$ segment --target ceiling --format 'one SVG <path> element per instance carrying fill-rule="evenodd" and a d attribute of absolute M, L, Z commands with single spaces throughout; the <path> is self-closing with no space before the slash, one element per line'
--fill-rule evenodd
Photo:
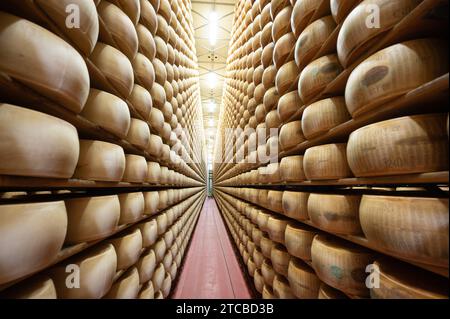
<path fill-rule="evenodd" d="M 230 34 L 233 20 L 235 4 L 236 0 L 191 0 L 193 20 L 200 78 L 200 87 L 203 110 L 203 114 L 206 137 L 207 152 L 211 157 L 214 144 L 214 138 L 216 131 L 222 96 L 226 71 L 226 61 L 228 53 L 228 48 L 231 36 Z M 210 21 L 211 12 L 215 11 L 217 16 L 216 39 L 216 44 L 210 44 L 210 32 L 211 28 Z M 214 86 L 211 85 L 212 81 L 211 77 L 215 77 L 216 81 Z M 210 107 L 212 100 L 215 104 L 215 108 Z"/>

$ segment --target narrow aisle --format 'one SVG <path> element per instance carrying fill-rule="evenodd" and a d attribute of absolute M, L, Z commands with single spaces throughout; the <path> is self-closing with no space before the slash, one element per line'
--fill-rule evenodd
<path fill-rule="evenodd" d="M 251 298 L 251 294 L 238 263 L 238 256 L 234 253 L 231 242 L 227 234 L 226 227 L 221 217 L 215 200 L 211 198 L 207 198 L 202 211 L 189 248 L 181 275 L 173 295 L 173 299 L 247 299 Z"/>

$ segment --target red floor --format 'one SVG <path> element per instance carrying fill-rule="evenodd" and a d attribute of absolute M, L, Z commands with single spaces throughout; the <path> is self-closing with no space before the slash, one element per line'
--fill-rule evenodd
<path fill-rule="evenodd" d="M 174 292 L 173 299 L 248 299 L 252 297 L 245 281 L 244 276 L 239 266 L 236 254 L 234 253 L 231 242 L 227 234 L 226 227 L 221 217 L 214 199 L 207 198 L 194 233 L 191 244 L 186 256 L 185 264 Z"/>

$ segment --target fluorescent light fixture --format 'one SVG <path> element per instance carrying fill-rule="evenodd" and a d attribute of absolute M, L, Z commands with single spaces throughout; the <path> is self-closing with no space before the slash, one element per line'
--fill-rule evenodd
<path fill-rule="evenodd" d="M 207 76 L 207 78 L 208 84 L 211 89 L 215 88 L 215 87 L 217 83 L 217 76 L 214 72 L 210 72 Z"/>
<path fill-rule="evenodd" d="M 216 105 L 214 101 L 210 101 L 208 104 L 208 112 L 213 113 L 215 111 L 216 107 Z"/>
<path fill-rule="evenodd" d="M 212 11 L 211 13 L 210 11 L 208 28 L 209 34 L 209 42 L 212 46 L 216 45 L 217 41 L 217 37 L 218 21 L 218 16 L 216 12 L 214 11 Z"/>

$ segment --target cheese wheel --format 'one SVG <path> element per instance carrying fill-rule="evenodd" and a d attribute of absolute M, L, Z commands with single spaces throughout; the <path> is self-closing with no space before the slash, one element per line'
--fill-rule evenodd
<path fill-rule="evenodd" d="M 132 91 L 130 96 L 129 97 L 129 101 L 137 112 L 144 118 L 146 119 L 149 117 L 151 109 L 153 105 L 152 100 L 152 98 L 150 94 L 146 89 L 139 85 L 135 84 Z"/>
<path fill-rule="evenodd" d="M 294 294 L 293 294 L 290 286 L 288 281 L 282 276 L 277 274 L 274 279 L 273 284 L 273 290 L 274 294 L 277 299 L 296 299 Z"/>
<path fill-rule="evenodd" d="M 140 0 L 141 14 L 140 19 L 140 23 L 141 23 L 150 31 L 153 36 L 156 34 L 157 26 L 158 28 L 158 23 L 155 9 L 153 7 L 149 2 L 144 0 Z"/>
<path fill-rule="evenodd" d="M 176 279 L 178 268 L 176 262 L 174 261 L 171 266 L 170 269 L 169 273 L 170 273 L 171 278 L 172 278 Z M 175 256 L 174 257 L 175 259 Z"/>
<path fill-rule="evenodd" d="M 309 195 L 308 204 L 308 213 L 310 221 L 318 228 L 333 233 L 351 235 L 356 235 L 362 233 L 359 217 L 359 210 L 361 199 L 361 195 L 349 195 L 327 194 L 321 194 L 313 193 Z"/>
<path fill-rule="evenodd" d="M 79 53 L 70 45 L 49 31 L 31 22 L 6 13 L 0 12 L 0 18 L 2 31 L 0 38 L 0 45 L 2 49 L 0 53 L 0 71 L 15 80 L 29 87 L 37 93 L 78 114 L 83 108 L 89 93 L 89 74 L 85 62 Z"/>
<path fill-rule="evenodd" d="M 165 270 L 163 264 L 160 263 L 155 270 L 154 275 L 153 273 L 152 279 L 153 287 L 158 290 L 160 290 L 162 287 L 164 281 L 165 275 Z"/>
<path fill-rule="evenodd" d="M 446 43 L 435 39 L 419 39 L 405 42 L 391 46 L 372 55 L 356 67 L 351 74 L 348 80 L 345 93 L 345 97 L 348 109 L 352 116 L 356 117 L 394 99 L 403 95 L 411 90 L 436 78 L 448 72 L 448 47 Z"/>
<path fill-rule="evenodd" d="M 136 268 L 138 269 L 139 276 L 139 280 L 141 284 L 150 281 L 156 267 L 156 258 L 155 254 L 153 250 L 149 250 L 147 253 L 143 254 L 137 262 L 136 264 Z"/>
<path fill-rule="evenodd" d="M 144 157 L 138 155 L 126 154 L 126 166 L 122 181 L 126 182 L 137 183 L 142 183 L 146 180 L 147 176 L 147 163 Z"/>
<path fill-rule="evenodd" d="M 155 294 L 154 300 L 155 299 L 164 299 L 163 293 L 161 291 L 157 291 Z"/>
<path fill-rule="evenodd" d="M 261 273 L 263 277 L 265 285 L 271 286 L 273 285 L 273 281 L 275 276 L 275 272 L 272 265 L 271 261 L 269 259 L 265 259 L 261 267 Z"/>
<path fill-rule="evenodd" d="M 259 105 L 257 108 L 255 113 L 256 117 L 256 119 L 260 122 L 264 121 L 264 117 L 272 110 L 276 108 L 279 100 L 279 95 L 277 90 L 276 87 L 273 87 L 265 91 L 262 105 L 265 107 L 261 108 L 261 111 L 258 111 Z M 263 113 L 259 115 L 259 112 Z"/>
<path fill-rule="evenodd" d="M 262 298 L 265 299 L 276 299 L 272 289 L 271 286 L 265 285 L 263 287 Z"/>
<path fill-rule="evenodd" d="M 142 247 L 142 237 L 141 233 L 139 229 L 135 229 L 134 231 L 128 233 L 114 239 L 110 241 L 114 247 L 117 255 L 117 270 L 126 269 L 137 262 L 139 258 Z"/>
<path fill-rule="evenodd" d="M 368 296 L 369 292 L 365 284 L 365 280 L 368 275 L 365 271 L 367 266 L 373 263 L 374 259 L 374 253 L 354 244 L 328 236 L 321 235 L 317 235 L 314 239 L 311 247 L 312 263 L 318 277 L 327 284 L 333 287 L 349 294 L 363 297 Z"/>
<path fill-rule="evenodd" d="M 152 61 L 153 66 L 155 75 L 155 80 L 159 85 L 163 85 L 163 87 L 167 80 L 167 72 L 166 67 L 159 59 L 155 58 Z M 169 100 L 169 97 L 167 100 L 171 101 L 172 96 Z"/>
<path fill-rule="evenodd" d="M 343 143 L 336 144 L 330 144 L 317 146 L 307 149 L 304 155 L 303 167 L 305 175 L 308 180 L 328 180 L 339 179 L 349 177 L 352 175 L 347 160 L 346 150 L 347 144 Z"/>
<path fill-rule="evenodd" d="M 418 262 L 444 267 L 448 267 L 449 247 L 448 243 L 449 203 L 448 198 L 403 197 L 395 196 L 382 196 L 364 195 L 361 204 L 359 211 L 362 229 L 368 241 L 383 250 L 399 257 Z"/>
<path fill-rule="evenodd" d="M 302 220 L 307 220 L 308 218 L 307 209 L 307 205 L 309 194 L 304 192 L 284 191 L 283 193 L 282 200 L 283 214 L 288 217 L 301 221 Z"/>
<path fill-rule="evenodd" d="M 282 201 L 283 191 L 279 191 L 271 190 L 268 193 L 268 208 L 273 211 L 279 213 L 283 213 Z M 271 227 L 270 224 L 270 220 L 268 221 L 269 225 L 267 226 Z"/>
<path fill-rule="evenodd" d="M 151 92 L 153 85 L 155 82 L 155 70 L 153 65 L 150 60 L 141 53 L 138 53 L 132 61 L 133 70 L 134 70 L 135 81 L 146 89 Z"/>
<path fill-rule="evenodd" d="M 287 277 L 288 273 L 288 268 L 290 260 L 292 257 L 291 256 L 284 247 L 283 245 L 277 244 L 272 248 L 270 257 L 273 267 L 273 268 L 278 274 L 282 274 L 283 276 Z"/>
<path fill-rule="evenodd" d="M 160 182 L 161 174 L 161 168 L 159 163 L 155 162 L 147 162 L 147 175 L 146 182 L 152 183 L 153 184 L 157 184 Z"/>
<path fill-rule="evenodd" d="M 319 290 L 321 285 L 321 281 L 316 275 L 313 269 L 309 266 L 300 260 L 295 258 L 292 258 L 289 263 L 288 272 L 288 279 L 291 289 L 292 293 L 299 299 L 318 299 Z"/>
<path fill-rule="evenodd" d="M 112 285 L 114 277 L 116 273 L 117 257 L 114 248 L 111 244 L 102 244 L 77 255 L 53 268 L 50 271 L 50 276 L 54 281 L 57 293 L 58 299 L 97 299 L 101 298 L 108 292 Z M 75 271 L 72 265 L 76 265 L 80 271 Z M 74 288 L 78 283 L 80 288 Z M 76 281 L 78 276 L 79 282 Z"/>
<path fill-rule="evenodd" d="M 318 19 L 306 27 L 302 32 L 298 38 L 295 48 L 295 62 L 297 66 L 301 67 L 305 65 L 314 58 L 319 51 L 323 45 L 331 35 L 336 28 L 336 24 L 331 15 Z"/>
<path fill-rule="evenodd" d="M 384 258 L 379 260 L 375 261 L 374 265 L 379 273 L 379 287 L 372 288 L 370 292 L 372 299 L 448 299 L 448 284 L 446 279 L 410 265 L 389 259 Z"/>
<path fill-rule="evenodd" d="M 46 114 L 7 104 L 0 104 L 0 174 L 43 177 L 62 178 L 70 178 L 74 173 L 79 154 L 79 145 L 77 131 L 72 125 L 64 121 Z"/>
<path fill-rule="evenodd" d="M 252 257 L 254 261 L 257 268 L 260 269 L 264 260 L 264 257 L 262 253 L 258 247 L 255 247 Z M 254 242 L 256 243 L 254 244 L 259 246 L 259 243 Z"/>
<path fill-rule="evenodd" d="M 285 230 L 287 226 L 288 225 L 292 223 L 291 221 L 280 216 L 280 217 L 276 216 L 272 216 L 268 218 L 267 227 L 267 232 L 269 235 L 270 239 L 276 242 L 284 244 L 285 242 L 284 233 L 285 235 Z"/>
<path fill-rule="evenodd" d="M 73 244 L 92 241 L 107 237 L 115 231 L 119 221 L 121 209 L 119 199 L 117 195 L 105 196 L 89 197 L 69 199 L 65 201 L 67 210 L 68 222 L 67 233 L 65 242 L 69 244 Z"/>
<path fill-rule="evenodd" d="M 137 226 L 140 230 L 142 235 L 143 243 L 143 247 L 146 248 L 151 246 L 155 243 L 158 238 L 158 227 L 157 222 L 154 218 L 152 220 L 138 224 Z"/>
<path fill-rule="evenodd" d="M 43 275 L 36 275 L 30 279 L 15 285 L 4 292 L 2 292 L 2 298 L 11 299 L 57 299 L 56 291 L 55 286 L 52 279 L 47 276 Z"/>
<path fill-rule="evenodd" d="M 314 238 L 318 231 L 306 225 L 292 223 L 292 224 L 287 225 L 285 232 L 285 245 L 288 252 L 293 256 L 307 261 L 311 261 L 311 248 L 312 242 Z"/>
<path fill-rule="evenodd" d="M 329 84 L 342 72 L 342 68 L 335 54 L 331 54 L 319 58 L 313 61 L 304 68 L 300 75 L 298 86 L 298 90 L 300 97 L 305 104 L 307 104 L 322 92 L 326 87 Z"/>
<path fill-rule="evenodd" d="M 318 298 L 319 299 L 348 299 L 348 297 L 342 292 L 327 285 L 323 283 L 322 283 L 320 287 Z"/>
<path fill-rule="evenodd" d="M 140 192 L 136 192 L 134 193 L 129 193 L 119 194 L 118 196 L 120 204 L 120 214 L 119 225 L 129 224 L 135 222 L 143 216 L 144 212 L 144 207 L 145 203 L 143 194 Z"/>
<path fill-rule="evenodd" d="M 321 2 L 314 0 L 297 0 L 293 8 L 291 19 L 291 27 L 296 37 L 298 38 L 303 30 L 309 23 L 314 13 L 319 6 Z"/>
<path fill-rule="evenodd" d="M 156 217 L 157 223 L 158 235 L 160 236 L 164 234 L 167 229 L 168 225 L 167 215 L 164 213 L 161 214 Z M 165 192 L 160 192 L 160 201 L 162 197 L 162 194 L 165 194 Z"/>
<path fill-rule="evenodd" d="M 132 144 L 140 149 L 145 150 L 148 146 L 150 139 L 150 130 L 148 125 L 145 121 L 133 118 L 132 118 L 130 123 L 130 127 L 127 135 L 126 140 Z"/>
<path fill-rule="evenodd" d="M 160 136 L 153 134 L 151 134 L 148 146 L 146 150 L 150 155 L 155 157 L 158 158 L 160 157 L 162 150 L 162 140 Z"/>
<path fill-rule="evenodd" d="M 282 126 L 280 131 L 279 142 L 282 150 L 287 150 L 296 146 L 305 140 L 303 134 L 301 126 L 302 126 L 301 121 L 292 121 L 294 122 L 287 123 Z"/>
<path fill-rule="evenodd" d="M 297 155 L 295 156 L 291 156 L 282 158 L 279 168 L 281 180 L 284 182 L 301 182 L 305 180 L 305 176 L 303 170 L 303 156 Z"/>
<path fill-rule="evenodd" d="M 102 128 L 120 138 L 125 138 L 128 132 L 130 125 L 130 113 L 127 104 L 121 99 L 109 93 L 91 88 L 88 99 L 82 112 L 81 111 L 81 116 L 98 125 Z"/>
<path fill-rule="evenodd" d="M 268 237 L 265 236 L 267 235 L 263 235 L 261 238 L 260 245 L 261 250 L 264 256 L 268 258 L 272 257 L 271 256 L 271 251 L 273 247 L 277 244 Z"/>
<path fill-rule="evenodd" d="M 350 116 L 347 110 L 344 97 L 333 97 L 316 102 L 310 105 L 304 110 L 302 118 L 302 130 L 305 137 L 309 140 L 319 137 L 335 127 L 350 120 Z"/>
<path fill-rule="evenodd" d="M 80 140 L 80 153 L 76 170 L 73 177 L 88 180 L 104 181 L 119 182 L 122 178 L 125 168 L 125 156 L 123 150 L 120 146 L 106 142 L 89 140 Z"/>
<path fill-rule="evenodd" d="M 279 38 L 275 44 L 273 48 L 273 64 L 279 69 L 282 65 L 288 61 L 293 59 L 293 47 L 295 47 L 296 39 L 292 32 L 288 32 Z M 269 63 L 271 62 L 267 61 Z"/>
<path fill-rule="evenodd" d="M 141 11 L 140 1 L 138 0 L 108 0 L 112 3 L 113 3 L 123 11 L 130 19 L 133 23 L 135 25 L 138 23 Z"/>
<path fill-rule="evenodd" d="M 257 268 L 254 274 L 254 281 L 255 289 L 260 293 L 262 293 L 264 285 L 264 279 L 262 275 L 260 270 L 258 269 Z"/>
<path fill-rule="evenodd" d="M 290 61 L 279 68 L 276 78 L 276 87 L 277 91 L 280 96 L 285 94 L 295 89 L 298 85 L 299 70 L 295 62 L 296 61 Z"/>
<path fill-rule="evenodd" d="M 274 86 L 275 86 L 275 80 L 277 72 L 277 70 L 275 66 L 271 65 L 267 67 L 265 67 L 263 75 L 262 83 L 263 83 L 265 89 L 267 90 Z M 250 105 L 250 100 L 249 102 L 249 107 Z"/>
<path fill-rule="evenodd" d="M 164 297 L 165 298 L 167 298 L 169 296 L 172 284 L 172 280 L 171 275 L 167 272 L 164 278 L 164 280 L 162 284 L 161 290 Z"/>
<path fill-rule="evenodd" d="M 336 23 L 339 24 L 343 22 L 356 4 L 357 4 L 362 0 L 331 0 L 330 3 L 330 7 L 332 15 Z"/>
<path fill-rule="evenodd" d="M 156 54 L 156 45 L 154 41 L 153 35 L 150 32 L 144 25 L 140 24 L 139 23 L 136 27 L 136 31 L 137 33 L 139 46 L 138 51 L 151 61 L 155 60 Z"/>
<path fill-rule="evenodd" d="M 384 176 L 448 170 L 448 141 L 446 131 L 446 118 L 444 114 L 429 114 L 401 117 L 369 125 L 356 130 L 350 135 L 347 150 L 348 163 L 352 171 L 357 177 L 368 176 Z"/>
<path fill-rule="evenodd" d="M 0 205 L 0 284 L 6 283 L 34 272 L 41 269 L 54 261 L 63 244 L 66 233 L 67 225 L 67 217 L 64 202 L 60 201 L 56 202 Z"/>
<path fill-rule="evenodd" d="M 268 220 L 271 215 L 269 212 L 261 211 L 260 211 L 257 217 L 257 223 L 259 227 L 262 231 L 267 231 L 267 226 Z"/>
<path fill-rule="evenodd" d="M 138 39 L 135 27 L 133 23 L 127 15 L 117 6 L 107 1 L 102 1 L 97 7 L 100 23 L 99 41 L 114 46 L 127 56 L 132 61 L 138 50 Z"/>
<path fill-rule="evenodd" d="M 367 50 L 367 47 L 378 41 L 390 30 L 420 4 L 420 0 L 397 0 L 393 1 L 385 0 L 374 0 L 363 2 L 356 6 L 351 12 L 345 20 L 339 33 L 337 45 L 338 55 L 342 65 L 346 66 L 354 61 Z M 375 14 L 379 17 L 383 16 L 383 19 L 376 19 Z M 375 6 L 377 9 L 376 13 L 372 10 Z M 404 63 L 405 61 L 402 57 L 401 61 Z M 368 11 L 370 14 L 368 17 Z"/>
<path fill-rule="evenodd" d="M 159 200 L 159 195 L 158 191 L 153 191 L 149 192 L 144 192 L 145 206 L 145 208 L 144 213 L 147 215 L 151 215 L 155 214 L 158 210 Z"/>
<path fill-rule="evenodd" d="M 151 281 L 150 281 L 143 285 L 143 286 L 140 292 L 139 291 L 138 299 L 154 299 L 154 290 L 153 285 Z"/>
<path fill-rule="evenodd" d="M 94 87 L 108 92 L 114 94 L 119 94 L 120 97 L 126 99 L 131 94 L 134 84 L 133 68 L 131 62 L 125 55 L 115 48 L 109 45 L 99 42 L 98 42 L 89 58 L 89 59 L 102 74 L 110 85 L 104 85 L 103 82 L 95 77 L 91 77 L 92 85 Z M 110 91 L 110 86 L 113 86 L 114 91 Z"/>
<path fill-rule="evenodd" d="M 292 120 L 299 120 L 301 116 L 293 118 L 300 110 L 302 106 L 302 102 L 298 94 L 298 91 L 292 91 L 285 94 L 279 98 L 277 106 L 277 110 L 281 123 L 285 123 L 292 118 Z"/>
<path fill-rule="evenodd" d="M 112 286 L 108 293 L 104 298 L 109 299 L 134 299 L 137 297 L 140 288 L 139 283 L 139 274 L 136 268 L 134 267 L 125 272 Z"/>
<path fill-rule="evenodd" d="M 254 273 L 256 270 L 256 266 L 251 256 L 250 256 L 247 261 L 247 268 L 248 274 L 251 276 L 249 277 L 254 277 Z"/>
<path fill-rule="evenodd" d="M 164 124 L 164 117 L 162 111 L 155 107 L 154 106 L 151 110 L 148 122 L 153 132 L 153 130 L 159 133 L 163 130 Z M 157 145 L 160 147 L 162 146 Z"/>
<path fill-rule="evenodd" d="M 290 22 L 292 11 L 292 7 L 290 6 L 285 6 L 273 20 L 272 35 L 273 42 L 277 42 L 283 35 L 289 32 L 291 32 L 291 27 Z"/>

